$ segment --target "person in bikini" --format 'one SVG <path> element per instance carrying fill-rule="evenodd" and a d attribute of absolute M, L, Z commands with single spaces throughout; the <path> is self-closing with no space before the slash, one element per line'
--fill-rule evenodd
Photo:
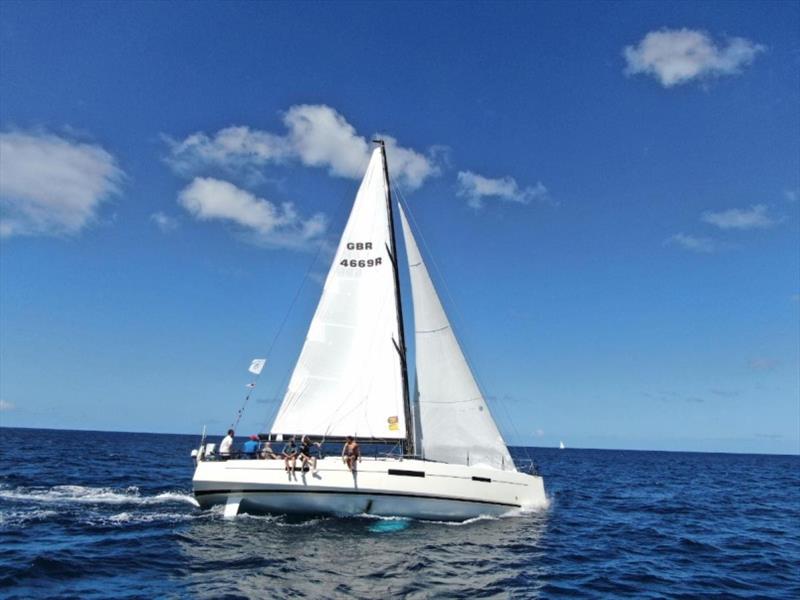
<path fill-rule="evenodd" d="M 356 470 L 356 463 L 360 461 L 360 449 L 358 444 L 352 436 L 347 436 L 345 444 L 342 451 L 342 458 L 352 473 Z"/>

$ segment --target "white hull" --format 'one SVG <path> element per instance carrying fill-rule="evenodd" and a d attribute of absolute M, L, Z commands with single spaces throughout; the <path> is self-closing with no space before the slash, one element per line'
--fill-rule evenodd
<path fill-rule="evenodd" d="M 297 471 L 287 474 L 282 460 L 249 460 L 203 461 L 198 463 L 193 480 L 194 494 L 202 508 L 227 503 L 226 514 L 240 512 L 259 513 L 357 515 L 395 516 L 435 520 L 463 520 L 483 515 L 498 515 L 514 510 L 533 509 L 547 505 L 542 478 L 538 476 L 487 468 L 396 458 L 363 459 L 354 475 L 339 457 L 328 457 L 318 462 L 317 473 Z"/>

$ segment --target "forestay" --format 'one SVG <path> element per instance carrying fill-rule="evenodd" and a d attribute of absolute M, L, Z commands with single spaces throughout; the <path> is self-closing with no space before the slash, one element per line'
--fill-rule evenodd
<path fill-rule="evenodd" d="M 373 153 L 326 280 L 322 294 L 285 396 L 271 430 L 277 434 L 305 434 L 321 436 L 338 436 L 355 435 L 361 438 L 400 439 L 406 435 L 403 400 L 403 385 L 398 351 L 395 344 L 398 339 L 398 323 L 394 292 L 393 269 L 388 250 L 391 244 L 386 199 L 387 191 L 380 148 Z"/>
<path fill-rule="evenodd" d="M 484 465 L 503 470 L 515 470 L 514 464 L 458 343 L 422 258 L 401 207 L 400 213 L 409 265 L 415 324 L 416 371 L 417 394 L 414 400 L 419 422 L 417 446 L 425 458 L 450 463 L 477 465 Z"/>

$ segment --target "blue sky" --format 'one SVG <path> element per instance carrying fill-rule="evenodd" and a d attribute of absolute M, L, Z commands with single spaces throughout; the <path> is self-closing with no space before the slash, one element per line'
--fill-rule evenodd
<path fill-rule="evenodd" d="M 449 290 L 445 303 L 501 427 L 513 444 L 588 447 L 796 453 L 800 450 L 800 4 L 785 2 L 719 3 L 293 4 L 259 3 L 6 3 L 0 9 L 0 416 L 1 425 L 170 432 L 222 431 L 230 423 L 245 394 L 250 358 L 270 357 L 238 433 L 262 430 L 282 392 L 321 290 L 320 283 L 355 192 L 367 142 L 376 132 L 389 137 L 391 167 Z"/>

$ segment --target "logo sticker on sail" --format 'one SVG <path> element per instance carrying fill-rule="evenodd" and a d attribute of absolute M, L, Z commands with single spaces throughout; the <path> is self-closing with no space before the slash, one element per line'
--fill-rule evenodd
<path fill-rule="evenodd" d="M 387 419 L 388 423 L 389 430 L 392 431 L 397 431 L 399 428 L 399 420 L 397 416 L 392 416 Z"/>

